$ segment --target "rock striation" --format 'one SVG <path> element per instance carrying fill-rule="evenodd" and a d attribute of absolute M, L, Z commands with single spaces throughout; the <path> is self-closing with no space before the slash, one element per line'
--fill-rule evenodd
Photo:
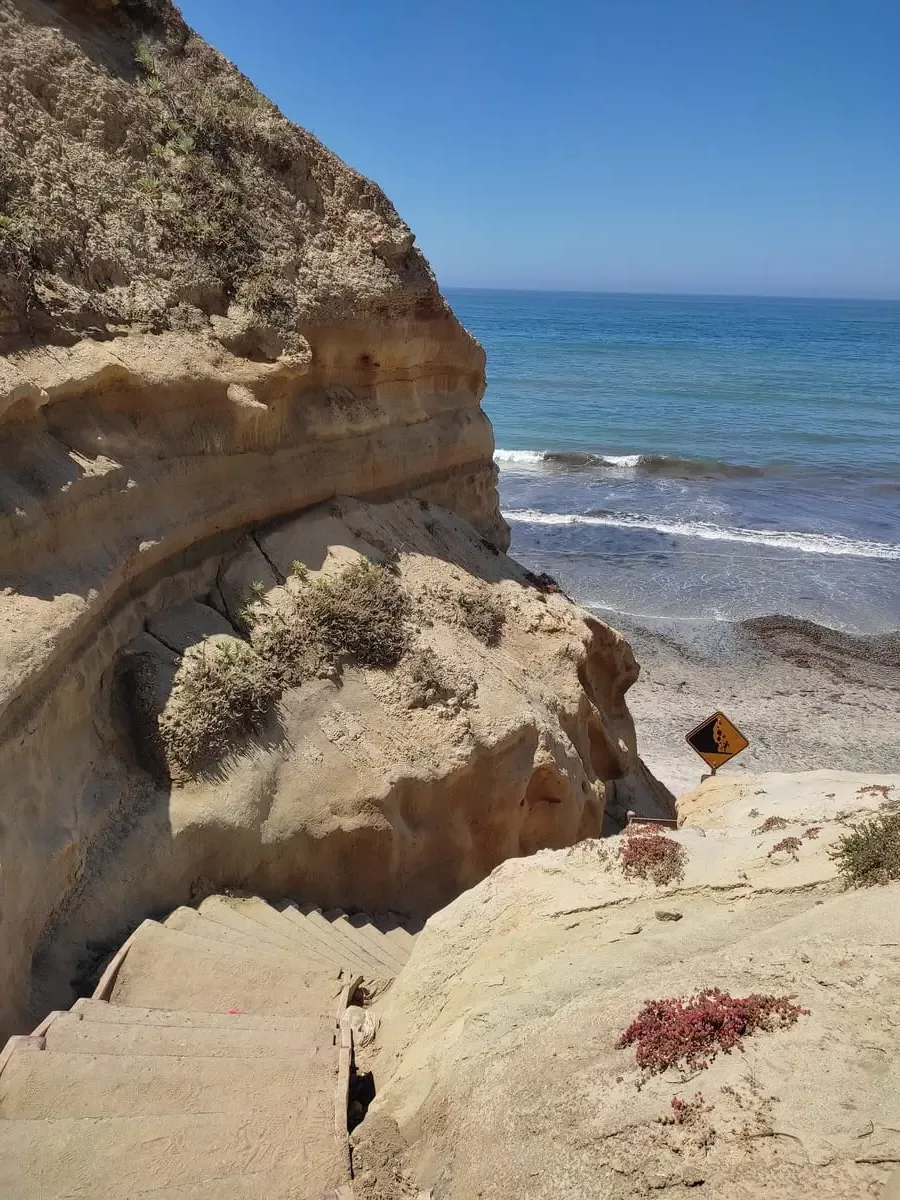
<path fill-rule="evenodd" d="M 234 68 L 191 31 L 168 0 L 0 0 L 0 896 L 1 1030 L 20 1030 L 54 1004 L 68 1004 L 77 980 L 141 917 L 226 886 L 329 904 L 429 913 L 508 857 L 593 834 L 631 804 L 667 812 L 671 799 L 642 768 L 623 695 L 638 673 L 626 643 L 504 558 L 509 535 L 498 508 L 491 427 L 481 408 L 485 354 L 450 312 L 411 233 L 380 190 L 291 123 Z M 400 652 L 388 663 L 323 648 L 278 654 L 273 613 L 304 614 L 303 588 L 363 560 L 388 573 L 399 591 Z M 219 726 L 230 729 L 248 704 L 252 723 L 199 767 L 184 762 L 184 740 L 216 706 L 196 704 L 198 661 L 222 686 Z M 247 605 L 267 619 L 254 631 Z M 358 635 L 343 625 L 344 650 Z"/>

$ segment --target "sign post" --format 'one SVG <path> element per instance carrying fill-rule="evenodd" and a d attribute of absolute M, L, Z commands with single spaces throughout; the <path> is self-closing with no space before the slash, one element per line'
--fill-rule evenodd
<path fill-rule="evenodd" d="M 686 735 L 686 742 L 707 764 L 715 776 L 716 770 L 749 746 L 749 741 L 723 713 L 719 711 L 703 721 Z"/>

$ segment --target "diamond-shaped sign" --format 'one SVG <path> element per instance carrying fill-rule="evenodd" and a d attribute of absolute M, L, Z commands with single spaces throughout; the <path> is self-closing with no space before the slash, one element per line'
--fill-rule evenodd
<path fill-rule="evenodd" d="M 709 766 L 716 770 L 749 746 L 748 740 L 722 712 L 716 712 L 705 720 L 686 735 L 686 741 Z"/>

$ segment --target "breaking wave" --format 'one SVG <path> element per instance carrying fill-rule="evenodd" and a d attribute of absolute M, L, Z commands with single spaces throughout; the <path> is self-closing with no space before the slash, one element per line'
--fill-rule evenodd
<path fill-rule="evenodd" d="M 646 454 L 606 455 L 576 451 L 546 451 L 497 449 L 494 454 L 496 463 L 523 466 L 546 466 L 575 470 L 594 470 L 625 473 L 632 472 L 644 475 L 655 475 L 686 479 L 695 478 L 702 479 L 751 477 L 766 474 L 763 467 L 731 463 L 723 460 L 685 457 L 654 453 Z"/>
<path fill-rule="evenodd" d="M 583 514 L 566 514 L 525 509 L 504 511 L 504 517 L 511 523 L 552 526 L 595 526 L 645 530 L 663 534 L 708 540 L 747 543 L 814 554 L 858 557 L 900 561 L 900 545 L 847 538 L 843 535 L 792 531 L 775 531 L 744 528 L 724 528 L 702 521 L 658 521 L 630 514 L 613 514 L 601 511 Z"/>

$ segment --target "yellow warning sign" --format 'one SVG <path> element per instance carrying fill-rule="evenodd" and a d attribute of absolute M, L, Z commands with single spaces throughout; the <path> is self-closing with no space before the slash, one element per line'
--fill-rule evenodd
<path fill-rule="evenodd" d="M 730 720 L 721 712 L 716 712 L 686 735 L 686 741 L 705 762 L 715 770 L 748 747 L 749 742 Z"/>

